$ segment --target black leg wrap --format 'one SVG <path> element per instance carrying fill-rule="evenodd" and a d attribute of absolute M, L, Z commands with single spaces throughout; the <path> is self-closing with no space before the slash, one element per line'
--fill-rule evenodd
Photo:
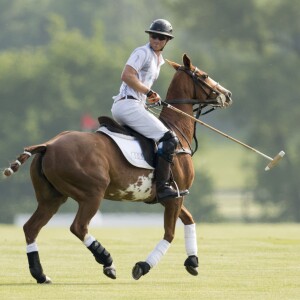
<path fill-rule="evenodd" d="M 29 269 L 31 274 L 37 281 L 37 283 L 45 283 L 46 281 L 46 276 L 43 272 L 43 270 L 40 262 L 39 255 L 37 251 L 32 252 L 28 253 L 27 254 L 29 266 Z"/>
<path fill-rule="evenodd" d="M 198 275 L 198 257 L 194 255 L 190 256 L 185 260 L 184 265 L 186 269 L 191 275 L 196 276 Z"/>
<path fill-rule="evenodd" d="M 113 260 L 110 254 L 98 241 L 94 241 L 88 248 L 92 253 L 94 256 L 96 261 L 106 267 L 108 267 L 112 265 Z"/>
<path fill-rule="evenodd" d="M 150 266 L 147 262 L 143 262 L 141 261 L 137 263 L 136 263 L 132 270 L 132 275 L 135 280 L 137 280 L 142 276 L 148 273 L 149 272 L 151 267 Z"/>

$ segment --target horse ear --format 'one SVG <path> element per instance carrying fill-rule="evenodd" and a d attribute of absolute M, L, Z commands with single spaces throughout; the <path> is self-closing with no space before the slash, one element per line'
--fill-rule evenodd
<path fill-rule="evenodd" d="M 177 69 L 181 66 L 180 65 L 174 62 L 170 61 L 167 59 L 164 60 L 176 70 L 179 70 Z"/>
<path fill-rule="evenodd" d="M 188 69 L 191 69 L 191 65 L 192 66 L 190 58 L 188 57 L 186 53 L 184 53 L 183 58 L 183 62 L 184 66 Z"/>

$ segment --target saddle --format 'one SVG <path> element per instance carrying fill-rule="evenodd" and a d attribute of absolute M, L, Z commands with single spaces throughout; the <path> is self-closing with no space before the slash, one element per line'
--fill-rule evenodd
<path fill-rule="evenodd" d="M 123 126 L 121 125 L 111 118 L 106 116 L 101 116 L 97 118 L 100 126 L 100 128 L 104 126 L 105 127 L 111 132 L 131 137 L 138 141 L 139 144 L 141 148 L 144 158 L 147 163 L 154 168 L 155 168 L 155 162 L 156 144 L 153 139 L 149 139 L 137 132 L 131 128 L 125 125 Z"/>

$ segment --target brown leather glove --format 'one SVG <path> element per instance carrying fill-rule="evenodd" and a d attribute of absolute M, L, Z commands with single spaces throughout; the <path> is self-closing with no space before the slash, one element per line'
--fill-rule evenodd
<path fill-rule="evenodd" d="M 146 95 L 147 97 L 147 102 L 150 104 L 156 104 L 161 105 L 161 98 L 158 93 L 154 92 L 153 90 L 149 90 L 149 93 L 148 91 Z"/>

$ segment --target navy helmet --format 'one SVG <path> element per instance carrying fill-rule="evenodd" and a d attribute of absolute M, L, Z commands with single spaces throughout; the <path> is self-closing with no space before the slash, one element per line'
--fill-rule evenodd
<path fill-rule="evenodd" d="M 154 33 L 163 35 L 168 37 L 171 39 L 175 38 L 174 37 L 172 34 L 173 29 L 171 23 L 168 21 L 164 19 L 157 19 L 152 22 L 148 30 L 145 30 L 146 33 Z"/>

